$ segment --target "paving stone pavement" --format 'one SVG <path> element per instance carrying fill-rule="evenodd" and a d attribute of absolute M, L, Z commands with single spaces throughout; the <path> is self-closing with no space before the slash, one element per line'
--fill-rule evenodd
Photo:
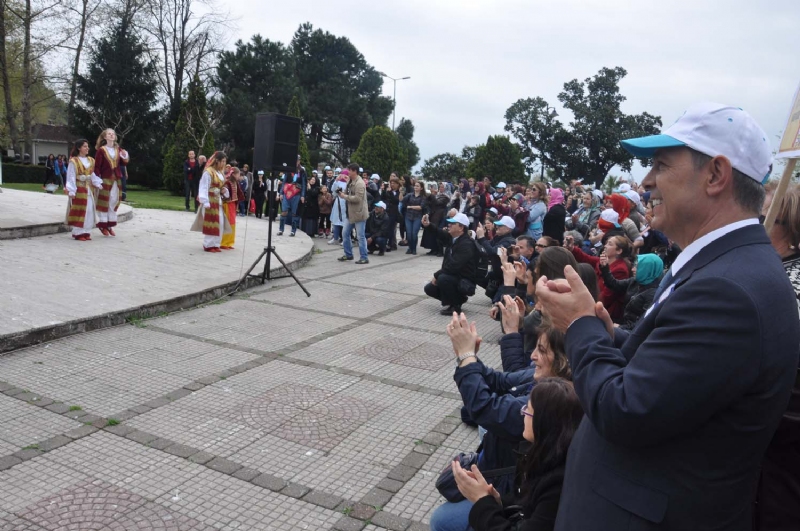
<path fill-rule="evenodd" d="M 456 452 L 477 447 L 477 431 L 460 423 L 460 399 L 453 381 L 453 353 L 444 330 L 448 318 L 438 315 L 439 302 L 426 299 L 421 290 L 442 259 L 396 253 L 371 257 L 367 266 L 336 262 L 342 248 L 315 241 L 317 248 L 311 261 L 296 273 L 313 295 L 308 299 L 291 279 L 276 280 L 214 304 L 130 324 L 77 335 L 0 356 L 0 529 L 225 530 L 238 529 L 425 530 L 432 511 L 443 501 L 433 486 L 439 471 Z M 487 318 L 489 301 L 481 293 L 464 307 L 484 338 L 480 356 L 488 365 L 499 366 L 498 325 Z"/>

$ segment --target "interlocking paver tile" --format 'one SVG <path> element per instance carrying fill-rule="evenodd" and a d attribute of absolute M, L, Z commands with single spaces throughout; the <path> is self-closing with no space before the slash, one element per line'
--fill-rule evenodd
<path fill-rule="evenodd" d="M 0 472 L 0 509 L 12 513 L 22 509 L 42 499 L 50 496 L 64 489 L 89 479 L 88 475 L 53 461 L 48 455 L 43 457 L 24 462 L 7 470 Z"/>
<path fill-rule="evenodd" d="M 383 511 L 413 520 L 428 522 L 425 518 L 432 509 L 444 501 L 441 495 L 435 488 L 435 483 L 440 473 L 426 470 L 421 470 L 405 484 L 403 488 L 384 506 Z"/>
<path fill-rule="evenodd" d="M 293 498 L 276 494 L 257 486 L 210 470 L 206 471 L 183 484 L 176 492 L 166 494 L 156 501 L 174 512 L 178 512 L 219 529 L 245 529 L 255 531 L 270 529 L 290 531 L 301 529 L 329 529 L 342 514 L 315 506 Z"/>
<path fill-rule="evenodd" d="M 0 447 L 10 445 L 18 449 L 24 446 L 38 442 L 82 426 L 82 424 L 42 408 L 22 402 L 18 400 L 0 395 Z"/>

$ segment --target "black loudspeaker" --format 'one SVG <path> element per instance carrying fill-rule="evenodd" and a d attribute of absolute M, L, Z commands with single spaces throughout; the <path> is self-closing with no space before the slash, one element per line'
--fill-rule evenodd
<path fill-rule="evenodd" d="M 301 122 L 299 118 L 273 113 L 258 113 L 256 117 L 254 150 L 252 170 L 255 174 L 258 170 L 263 170 L 267 173 L 271 171 L 295 171 L 299 146 L 299 137 Z"/>

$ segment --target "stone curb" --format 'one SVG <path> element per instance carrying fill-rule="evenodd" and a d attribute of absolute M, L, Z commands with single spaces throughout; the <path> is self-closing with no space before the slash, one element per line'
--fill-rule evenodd
<path fill-rule="evenodd" d="M 51 235 L 61 233 L 68 232 L 72 229 L 63 222 L 56 222 L 54 223 L 47 223 L 0 229 L 0 240 L 5 240 L 29 238 Z M 117 221 L 120 223 L 130 221 L 134 216 L 134 210 L 132 207 L 125 205 L 125 211 L 117 213 Z"/>

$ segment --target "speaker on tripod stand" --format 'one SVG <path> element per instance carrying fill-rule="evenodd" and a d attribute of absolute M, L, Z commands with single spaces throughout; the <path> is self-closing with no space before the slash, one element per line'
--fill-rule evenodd
<path fill-rule="evenodd" d="M 258 113 L 256 119 L 253 164 L 253 172 L 256 176 L 261 169 L 268 178 L 268 240 L 267 245 L 259 256 L 240 280 L 234 290 L 236 292 L 248 276 L 252 276 L 261 279 L 261 285 L 267 281 L 291 276 L 309 298 L 310 293 L 297 278 L 278 254 L 272 244 L 272 234 L 273 212 L 276 206 L 280 172 L 296 171 L 296 167 L 299 147 L 301 122 L 299 118 L 273 113 Z M 276 277 L 271 275 L 270 269 L 272 255 L 278 260 L 288 274 Z M 262 258 L 266 258 L 263 273 L 254 275 L 250 275 Z"/>

